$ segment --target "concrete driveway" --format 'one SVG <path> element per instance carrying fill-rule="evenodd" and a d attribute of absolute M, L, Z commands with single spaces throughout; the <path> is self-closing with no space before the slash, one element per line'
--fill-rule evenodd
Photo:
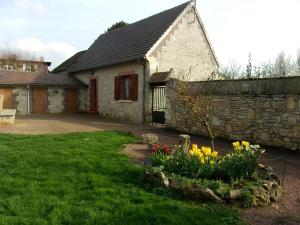
<path fill-rule="evenodd" d="M 105 130 L 127 130 L 128 128 L 133 129 L 137 129 L 139 126 L 107 120 L 101 119 L 98 115 L 92 114 L 46 114 L 42 115 L 16 116 L 16 123 L 14 126 L 0 127 L 0 132 L 20 134 L 55 134 L 59 133 L 80 132 L 107 131 Z"/>

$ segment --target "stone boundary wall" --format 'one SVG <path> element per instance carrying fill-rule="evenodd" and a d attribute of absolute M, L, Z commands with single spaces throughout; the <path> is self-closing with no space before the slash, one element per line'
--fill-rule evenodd
<path fill-rule="evenodd" d="M 294 150 L 300 150 L 300 77 L 289 77 L 285 78 L 262 79 L 248 80 L 237 80 L 206 82 L 191 82 L 192 88 L 199 88 L 199 94 L 206 98 L 211 98 L 211 125 L 214 132 L 218 137 L 234 140 L 246 140 L 255 143 L 270 146 L 274 146 Z M 166 127 L 180 131 L 195 134 L 207 135 L 206 130 L 192 118 L 190 113 L 185 109 L 178 99 L 174 88 L 176 84 L 176 80 L 172 79 L 166 85 Z M 209 90 L 215 90 L 211 93 L 205 89 L 206 86 L 213 87 Z"/>

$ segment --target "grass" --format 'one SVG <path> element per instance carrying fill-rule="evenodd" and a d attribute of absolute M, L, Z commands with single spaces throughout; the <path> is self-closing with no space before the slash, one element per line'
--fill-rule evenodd
<path fill-rule="evenodd" d="M 14 225 L 18 224 L 39 225 L 47 224 L 60 225 L 72 224 L 76 225 L 117 224 L 121 225 L 134 224 L 176 224 L 180 225 L 191 224 L 245 224 L 240 219 L 236 211 L 229 207 L 218 205 L 188 202 L 166 195 L 159 195 L 151 189 L 145 188 L 141 175 L 144 168 L 132 164 L 120 150 L 122 145 L 135 141 L 134 137 L 128 134 L 119 132 L 97 132 L 93 133 L 80 133 L 56 135 L 31 136 L 0 134 L 0 224 Z"/>

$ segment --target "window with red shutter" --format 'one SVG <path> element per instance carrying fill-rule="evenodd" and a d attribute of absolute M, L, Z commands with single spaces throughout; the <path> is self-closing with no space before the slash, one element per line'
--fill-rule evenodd
<path fill-rule="evenodd" d="M 130 81 L 131 81 L 130 84 L 130 99 L 133 101 L 137 101 L 138 99 L 138 75 L 136 74 L 134 75 L 132 75 Z"/>

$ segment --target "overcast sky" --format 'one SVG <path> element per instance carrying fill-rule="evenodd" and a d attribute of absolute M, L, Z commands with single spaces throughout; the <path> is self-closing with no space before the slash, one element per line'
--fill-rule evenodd
<path fill-rule="evenodd" d="M 108 0 L 1 0 L 0 17 L 0 47 L 8 46 L 21 49 L 25 51 L 31 51 L 37 56 L 44 56 L 45 60 L 52 61 L 52 69 L 75 52 L 88 48 L 96 38 L 112 24 L 121 20 L 131 23 L 185 2 L 185 0 Z M 300 47 L 300 0 L 197 0 L 197 7 L 217 56 L 221 64 L 227 64 L 230 60 L 243 64 L 247 62 L 249 52 L 251 52 L 254 63 L 262 62 L 274 59 L 280 51 L 285 51 L 289 55 L 295 58 Z"/>

